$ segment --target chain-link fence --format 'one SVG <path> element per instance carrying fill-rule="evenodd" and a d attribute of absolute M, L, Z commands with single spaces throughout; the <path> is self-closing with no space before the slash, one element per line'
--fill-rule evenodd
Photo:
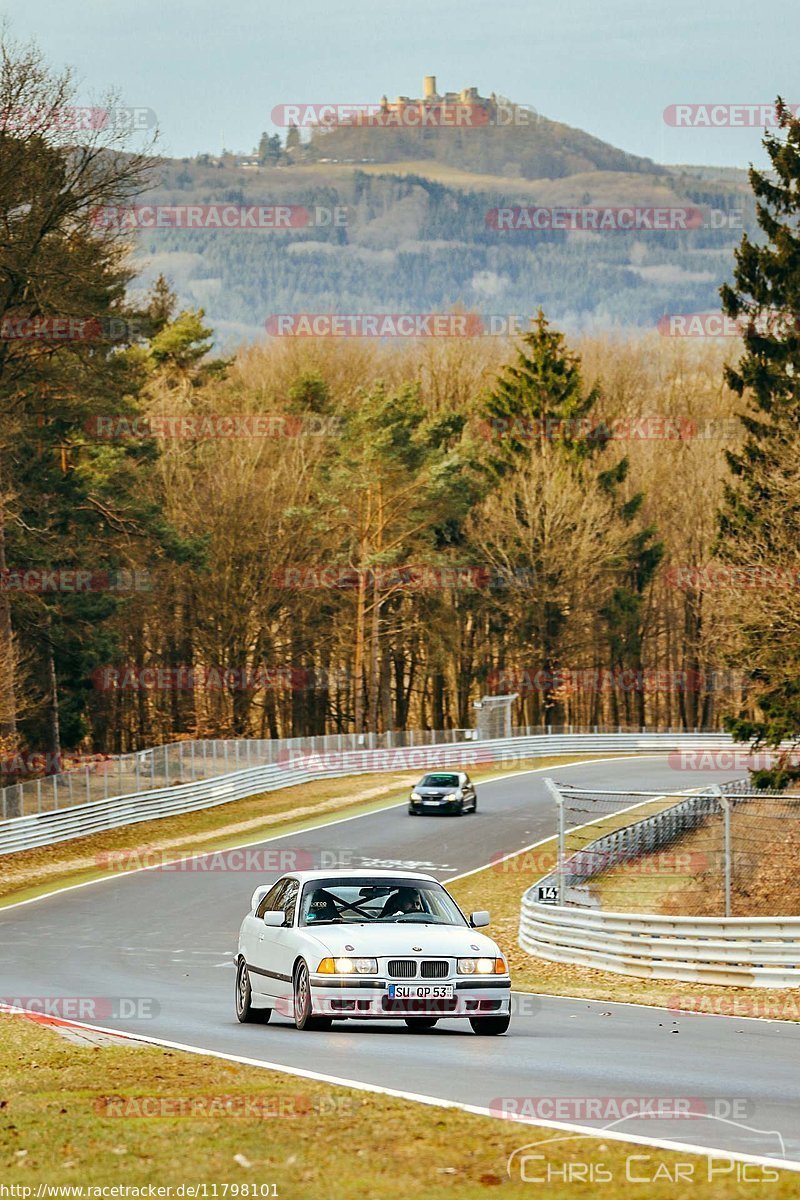
<path fill-rule="evenodd" d="M 752 790 L 747 781 L 674 794 L 585 790 L 548 781 L 557 804 L 558 868 L 539 883 L 541 900 L 610 911 L 681 916 L 767 916 L 800 914 L 800 794 Z"/>

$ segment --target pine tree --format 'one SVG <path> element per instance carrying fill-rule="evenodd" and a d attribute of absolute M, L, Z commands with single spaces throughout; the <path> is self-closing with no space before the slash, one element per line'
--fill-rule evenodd
<path fill-rule="evenodd" d="M 718 554 L 726 561 L 749 569 L 755 561 L 772 569 L 786 564 L 786 547 L 796 547 L 800 538 L 800 496 L 797 485 L 800 448 L 800 130 L 800 121 L 777 99 L 779 131 L 763 138 L 772 171 L 750 170 L 750 183 L 756 199 L 756 218 L 766 240 L 756 245 L 745 233 L 735 254 L 734 285 L 721 288 L 723 310 L 742 325 L 744 352 L 736 366 L 726 369 L 727 382 L 736 394 L 749 400 L 750 411 L 739 416 L 746 434 L 740 451 L 726 453 L 731 473 L 719 519 Z M 737 741 L 749 741 L 753 749 L 800 742 L 800 644 L 786 637 L 786 623 L 775 621 L 770 600 L 765 605 L 748 604 L 742 628 L 743 649 L 754 692 L 757 716 L 743 712 L 725 722 Z M 800 777 L 800 768 L 792 768 L 787 756 L 774 770 L 755 773 L 754 780 L 761 786 L 779 785 Z M 789 565 L 796 570 L 796 559 L 790 548 Z"/>
<path fill-rule="evenodd" d="M 606 625 L 611 665 L 620 670 L 642 671 L 642 611 L 645 591 L 663 555 L 663 546 L 654 540 L 654 527 L 635 528 L 634 523 L 643 503 L 643 494 L 637 493 L 625 498 L 623 492 L 628 473 L 627 457 L 604 469 L 593 473 L 589 464 L 610 441 L 611 430 L 594 415 L 602 396 L 600 385 L 585 389 L 579 356 L 567 350 L 564 334 L 552 329 L 540 308 L 531 330 L 522 337 L 515 363 L 505 368 L 484 409 L 497 448 L 491 460 L 491 470 L 501 477 L 522 468 L 532 454 L 551 454 L 570 465 L 588 493 L 595 489 L 611 498 L 619 520 L 632 528 L 618 563 L 619 576 L 610 601 L 597 612 Z M 559 667 L 559 643 L 569 617 L 563 601 L 553 594 L 544 578 L 538 631 L 545 679 L 551 679 Z M 558 703 L 545 688 L 543 703 L 545 724 L 558 721 Z M 644 695 L 637 690 L 637 723 L 645 724 Z"/>

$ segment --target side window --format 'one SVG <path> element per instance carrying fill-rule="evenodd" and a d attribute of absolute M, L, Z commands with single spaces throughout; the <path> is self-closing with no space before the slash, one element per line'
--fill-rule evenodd
<path fill-rule="evenodd" d="M 281 879 L 274 885 L 261 901 L 256 911 L 255 916 L 260 919 L 263 918 L 265 912 L 269 910 L 276 910 L 279 906 L 279 898 L 287 883 L 286 879 Z"/>
<path fill-rule="evenodd" d="M 299 888 L 299 884 L 297 880 L 291 879 L 287 882 L 286 888 L 280 897 L 278 906 L 284 910 L 285 916 L 285 922 L 287 926 L 292 926 L 294 922 L 294 912 Z"/>

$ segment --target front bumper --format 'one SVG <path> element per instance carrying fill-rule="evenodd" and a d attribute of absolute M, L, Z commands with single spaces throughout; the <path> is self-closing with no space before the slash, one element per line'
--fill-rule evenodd
<path fill-rule="evenodd" d="M 409 808 L 419 814 L 429 814 L 456 813 L 461 812 L 463 801 L 459 800 L 444 800 L 432 802 L 409 801 Z"/>
<path fill-rule="evenodd" d="M 511 980 L 507 977 L 497 976 L 480 982 L 462 977 L 436 980 L 435 985 L 452 985 L 453 999 L 392 999 L 388 993 L 390 984 L 408 982 L 401 980 L 344 978 L 332 980 L 330 976 L 311 975 L 312 1008 L 315 1014 L 344 1018 L 389 1020 L 413 1017 L 469 1018 L 484 1015 L 506 1015 L 510 1013 Z"/>

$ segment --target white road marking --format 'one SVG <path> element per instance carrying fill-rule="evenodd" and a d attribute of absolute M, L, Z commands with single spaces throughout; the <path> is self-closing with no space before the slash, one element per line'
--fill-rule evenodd
<path fill-rule="evenodd" d="M 77 1028 L 89 1029 L 134 1041 L 274 1071 L 278 1073 L 406 1100 L 444 1109 L 454 1109 L 472 1114 L 534 1127 L 551 1128 L 605 1140 L 611 1140 L 706 1156 L 710 1154 L 719 1159 L 747 1162 L 800 1173 L 800 1161 L 775 1159 L 770 1157 L 720 1150 L 716 1148 L 631 1134 L 623 1134 L 607 1129 L 598 1129 L 578 1124 L 508 1115 L 502 1117 L 488 1108 L 364 1082 L 273 1062 L 204 1048 L 141 1034 L 133 1034 L 86 1023 L 70 1021 L 61 1023 Z M 24 1016 L 27 1010 L 0 1004 L 0 1011 Z"/>

